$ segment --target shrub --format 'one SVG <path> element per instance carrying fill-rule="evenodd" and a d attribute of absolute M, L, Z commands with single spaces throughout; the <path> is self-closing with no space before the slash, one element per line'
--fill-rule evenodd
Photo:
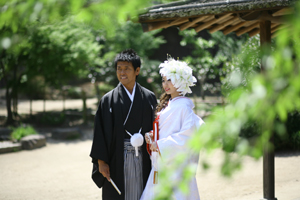
<path fill-rule="evenodd" d="M 288 114 L 288 117 L 284 125 L 285 125 L 286 130 L 286 134 L 283 135 L 275 134 L 274 139 L 275 150 L 286 149 L 296 149 L 294 150 L 300 149 L 300 122 L 299 124 L 300 118 L 300 114 L 297 110 Z M 261 134 L 261 132 L 258 124 L 254 122 L 253 122 L 246 124 L 242 129 L 240 133 L 240 137 L 245 138 L 249 138 L 257 136 Z"/>
<path fill-rule="evenodd" d="M 300 150 L 300 131 L 299 131 L 297 132 L 296 132 L 291 136 L 290 140 L 291 146 L 292 144 L 293 149 Z"/>
<path fill-rule="evenodd" d="M 82 97 L 82 89 L 79 87 L 70 87 L 69 89 L 68 87 L 67 93 L 67 97 L 75 99 L 81 99 Z"/>
<path fill-rule="evenodd" d="M 102 96 L 114 88 L 113 86 L 105 83 L 100 83 L 98 87 L 100 92 L 101 97 Z"/>
<path fill-rule="evenodd" d="M 11 134 L 11 139 L 14 140 L 18 140 L 18 141 L 22 138 L 29 135 L 37 134 L 37 132 L 32 126 L 28 125 L 26 126 L 21 126 L 16 128 L 12 128 L 13 132 Z"/>
<path fill-rule="evenodd" d="M 47 86 L 45 80 L 46 79 L 42 76 L 36 76 L 28 80 L 24 81 L 23 79 L 24 83 L 22 83 L 20 89 L 19 88 L 19 93 L 26 96 L 31 99 L 44 99 L 47 92 Z M 24 79 L 27 79 L 27 76 L 25 76 L 26 78 Z"/>
<path fill-rule="evenodd" d="M 66 118 L 66 117 L 64 113 L 46 113 L 42 115 L 40 119 L 40 123 L 44 125 L 59 125 L 63 124 Z"/>
<path fill-rule="evenodd" d="M 259 125 L 255 122 L 249 122 L 243 126 L 239 135 L 241 137 L 246 138 L 250 138 L 260 135 L 260 130 Z"/>

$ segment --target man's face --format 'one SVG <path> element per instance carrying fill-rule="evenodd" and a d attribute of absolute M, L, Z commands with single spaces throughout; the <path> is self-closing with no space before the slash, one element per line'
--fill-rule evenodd
<path fill-rule="evenodd" d="M 117 77 L 120 82 L 129 90 L 133 88 L 136 80 L 136 76 L 139 74 L 140 70 L 139 66 L 135 71 L 131 62 L 124 61 L 120 61 L 118 62 L 117 63 Z"/>

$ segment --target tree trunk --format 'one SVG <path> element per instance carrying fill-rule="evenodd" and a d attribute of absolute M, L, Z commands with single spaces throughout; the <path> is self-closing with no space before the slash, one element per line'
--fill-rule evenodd
<path fill-rule="evenodd" d="M 44 88 L 44 92 L 43 105 L 43 113 L 45 116 L 46 108 L 46 87 Z"/>
<path fill-rule="evenodd" d="M 18 113 L 18 90 L 16 86 L 13 90 L 12 88 L 12 94 L 13 110 L 13 114 L 15 119 L 17 119 Z"/>
<path fill-rule="evenodd" d="M 83 123 L 86 124 L 87 124 L 87 113 L 86 98 L 87 100 L 86 96 L 86 92 L 82 89 L 82 93 L 83 107 L 82 113 L 83 115 Z"/>
<path fill-rule="evenodd" d="M 20 83 L 22 76 L 22 74 L 21 73 L 18 77 L 18 66 L 19 65 L 15 64 L 14 69 L 13 81 L 11 94 L 11 98 L 13 102 L 13 115 L 15 116 L 13 116 L 15 120 L 17 119 L 19 115 L 18 114 L 18 95 Z"/>
<path fill-rule="evenodd" d="M 44 96 L 43 105 L 43 114 L 45 114 L 46 110 L 46 98 Z"/>
<path fill-rule="evenodd" d="M 13 123 L 14 121 L 11 108 L 11 94 L 9 90 L 10 89 L 10 85 L 8 80 L 8 76 L 6 72 L 4 64 L 2 58 L 4 58 L 6 55 L 6 51 L 4 50 L 2 50 L 2 53 L 0 55 L 0 66 L 2 70 L 3 76 L 4 81 L 5 79 L 6 85 L 6 97 L 5 95 L 6 101 L 7 117 L 6 124 L 9 125 Z"/>
<path fill-rule="evenodd" d="M 63 100 L 63 112 L 65 115 L 65 109 L 66 111 L 65 106 L 65 102 L 66 96 L 65 95 L 65 91 L 63 88 L 62 92 Z"/>
<path fill-rule="evenodd" d="M 94 85 L 96 93 L 96 94 L 98 101 L 99 102 L 101 98 L 101 93 L 99 89 L 99 85 L 97 81 L 95 81 Z"/>
<path fill-rule="evenodd" d="M 30 97 L 30 117 L 32 117 L 32 97 Z"/>
<path fill-rule="evenodd" d="M 200 90 L 201 94 L 202 100 L 205 100 L 205 91 L 204 90 L 205 78 L 201 78 L 200 80 L 201 84 L 201 92 Z"/>
<path fill-rule="evenodd" d="M 14 122 L 11 108 L 11 95 L 9 91 L 9 87 L 7 83 L 6 90 L 6 103 L 7 113 L 7 117 L 6 124 L 8 125 L 13 123 Z"/>

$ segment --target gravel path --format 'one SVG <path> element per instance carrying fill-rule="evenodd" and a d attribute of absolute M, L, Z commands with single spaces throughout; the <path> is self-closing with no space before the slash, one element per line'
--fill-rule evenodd
<path fill-rule="evenodd" d="M 46 147 L 38 149 L 4 154 L 0 154 L 0 200 L 6 200 L 84 200 L 101 199 L 101 191 L 95 186 L 90 177 L 92 167 L 90 162 L 89 153 L 92 141 L 88 139 L 86 140 L 78 140 L 70 142 L 56 141 L 49 141 Z M 262 160 L 256 161 L 250 158 L 245 158 L 243 169 L 235 174 L 231 179 L 222 178 L 217 171 L 217 165 L 220 161 L 220 152 L 217 152 L 210 158 L 213 168 L 207 172 L 199 170 L 197 175 L 200 193 L 202 200 L 247 200 L 262 199 Z M 276 197 L 280 200 L 300 200 L 300 154 L 280 154 L 275 157 L 276 189 Z"/>
<path fill-rule="evenodd" d="M 101 192 L 91 180 L 91 161 L 89 154 L 92 142 L 91 139 L 92 129 L 85 130 L 85 138 L 81 140 L 71 141 L 63 141 L 47 140 L 47 146 L 38 149 L 4 154 L 0 154 L 0 200 L 86 200 L 101 199 Z M 222 160 L 220 152 L 217 152 L 211 156 L 209 160 L 212 165 L 212 169 L 206 172 L 200 169 L 198 171 L 197 178 L 201 200 L 258 200 L 263 198 L 262 167 L 262 159 L 257 161 L 245 156 L 242 170 L 238 172 L 230 179 L 220 176 L 217 166 Z M 296 153 L 281 153 L 276 155 L 275 160 L 275 195 L 278 200 L 300 200 L 300 152 Z M 47 101 L 46 110 L 62 110 L 62 101 Z M 80 108 L 83 103 L 79 100 L 66 101 L 66 108 Z M 20 111 L 27 113 L 29 109 L 29 103 L 25 101 L 18 102 Z M 42 111 L 43 105 L 41 101 L 36 101 L 33 108 L 35 112 Z M 88 107 L 96 106 L 97 99 L 90 99 L 88 102 Z M 2 101 L 0 104 L 0 114 L 5 115 L 5 106 Z"/>

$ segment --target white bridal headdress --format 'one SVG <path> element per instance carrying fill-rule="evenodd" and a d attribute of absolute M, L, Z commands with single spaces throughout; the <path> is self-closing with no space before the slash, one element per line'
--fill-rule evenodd
<path fill-rule="evenodd" d="M 173 59 L 174 58 L 169 58 L 169 59 L 165 61 L 159 65 L 160 70 L 159 72 L 162 76 L 166 76 L 166 78 L 171 80 L 171 81 L 174 86 L 181 95 L 185 96 L 186 93 L 192 93 L 190 87 L 195 85 L 196 84 L 193 84 L 197 82 L 196 78 L 192 75 L 192 68 L 189 67 L 186 62 L 181 61 Z"/>

